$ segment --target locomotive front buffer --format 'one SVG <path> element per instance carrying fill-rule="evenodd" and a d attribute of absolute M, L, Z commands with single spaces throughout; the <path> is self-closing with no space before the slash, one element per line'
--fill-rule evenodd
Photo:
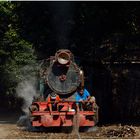
<path fill-rule="evenodd" d="M 81 111 L 77 112 L 76 109 L 76 103 L 73 101 L 61 101 L 57 103 L 57 109 L 53 111 L 50 112 L 48 107 L 46 106 L 50 103 L 44 102 L 35 102 L 31 105 L 30 109 L 31 113 L 30 121 L 31 121 L 32 126 L 37 127 L 43 126 L 46 127 L 58 127 L 62 126 L 66 127 L 73 126 L 77 124 L 78 124 L 79 127 L 90 127 L 95 126 L 98 121 L 97 114 L 98 114 L 96 109 L 96 111 L 91 110 Z"/>

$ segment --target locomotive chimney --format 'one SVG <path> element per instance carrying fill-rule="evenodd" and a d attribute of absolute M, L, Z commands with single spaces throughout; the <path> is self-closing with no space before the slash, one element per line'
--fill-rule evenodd
<path fill-rule="evenodd" d="M 70 56 L 70 52 L 69 52 L 65 50 L 61 50 L 57 52 L 55 56 L 56 61 L 60 64 L 63 65 L 65 65 L 69 63 L 71 58 Z"/>

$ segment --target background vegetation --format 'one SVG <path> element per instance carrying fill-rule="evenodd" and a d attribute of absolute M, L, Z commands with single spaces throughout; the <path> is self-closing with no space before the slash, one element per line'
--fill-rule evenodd
<path fill-rule="evenodd" d="M 23 78 L 22 75 L 21 68 L 26 65 L 32 65 L 36 63 L 36 61 L 49 57 L 50 55 L 54 55 L 55 51 L 61 48 L 66 48 L 71 50 L 74 54 L 76 59 L 80 59 L 80 66 L 82 66 L 85 72 L 86 85 L 90 92 L 95 95 L 97 102 L 100 107 L 100 120 L 104 122 L 109 121 L 139 120 L 140 118 L 140 60 L 140 2 L 114 2 L 97 2 L 93 1 L 89 2 L 64 2 L 66 1 L 58 2 L 29 2 L 25 2 L 0 2 L 0 78 L 0 94 L 1 106 L 14 108 L 18 105 L 15 95 L 15 88 L 18 82 Z"/>

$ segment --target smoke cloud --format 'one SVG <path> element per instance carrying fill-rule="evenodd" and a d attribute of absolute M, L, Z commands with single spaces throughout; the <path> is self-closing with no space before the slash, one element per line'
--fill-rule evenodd
<path fill-rule="evenodd" d="M 21 107 L 22 111 L 26 114 L 21 116 L 20 116 L 18 121 L 17 122 L 17 126 L 18 126 L 21 128 L 19 129 L 28 130 L 32 129 L 30 122 L 29 115 L 29 108 L 32 103 L 32 102 L 35 96 L 36 98 L 38 94 L 39 95 L 37 91 L 37 82 L 36 71 L 37 67 L 35 66 L 26 66 L 24 67 L 20 70 L 22 74 L 21 77 L 22 81 L 18 83 L 16 90 L 17 97 L 19 97 L 23 99 L 23 105 Z"/>
<path fill-rule="evenodd" d="M 16 91 L 19 97 L 20 97 L 24 99 L 24 103 L 22 107 L 23 113 L 24 111 L 27 115 L 28 113 L 28 108 L 31 104 L 35 95 L 36 95 L 36 90 L 34 86 L 35 82 L 34 84 L 35 78 L 31 78 L 33 79 L 23 81 L 20 83 L 19 83 L 17 88 Z"/>
<path fill-rule="evenodd" d="M 35 96 L 36 98 L 37 94 L 37 79 L 35 75 L 32 75 L 33 71 L 32 73 L 33 67 L 27 66 L 25 67 L 20 71 L 22 71 L 22 75 L 23 79 L 18 85 L 16 89 L 16 93 L 18 97 L 22 98 L 24 102 L 21 108 L 22 108 L 22 110 L 27 116 L 29 113 L 29 107 L 31 104 Z"/>

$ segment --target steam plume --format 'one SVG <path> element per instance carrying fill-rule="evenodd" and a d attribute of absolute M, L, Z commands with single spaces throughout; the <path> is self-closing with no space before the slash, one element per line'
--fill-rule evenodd
<path fill-rule="evenodd" d="M 32 102 L 34 97 L 35 97 L 37 92 L 36 91 L 35 84 L 36 78 L 31 78 L 30 76 L 30 79 L 26 79 L 18 84 L 18 87 L 16 89 L 17 95 L 22 98 L 23 98 L 24 102 L 23 106 L 22 107 L 22 111 L 26 113 L 24 114 L 28 114 L 29 113 L 29 109 L 28 109 Z"/>
<path fill-rule="evenodd" d="M 37 79 L 35 75 L 36 75 L 35 72 L 35 68 L 37 67 L 29 66 L 25 66 L 25 67 L 21 69 L 22 76 L 22 80 L 18 85 L 16 89 L 16 92 L 17 96 L 23 99 L 23 105 L 21 107 L 22 111 L 26 114 L 22 116 L 20 116 L 20 117 L 18 121 L 17 120 L 17 125 L 25 129 L 25 130 L 30 129 L 31 129 L 31 127 L 29 119 L 29 108 L 32 103 L 33 99 L 37 96 Z"/>

